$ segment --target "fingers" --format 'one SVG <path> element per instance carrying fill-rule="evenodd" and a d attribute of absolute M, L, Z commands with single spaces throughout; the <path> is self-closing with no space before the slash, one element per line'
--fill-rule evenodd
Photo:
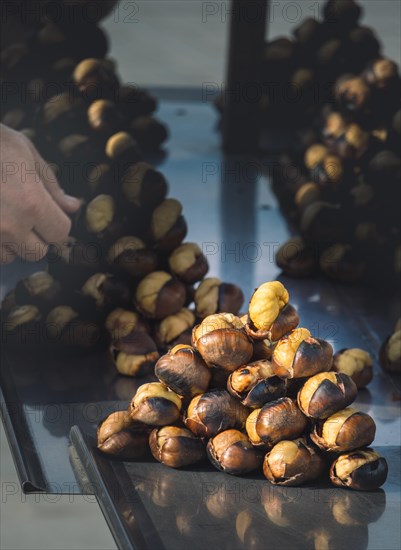
<path fill-rule="evenodd" d="M 60 207 L 64 212 L 72 214 L 78 210 L 81 205 L 81 201 L 74 197 L 65 194 L 64 190 L 60 186 L 54 173 L 50 165 L 46 163 L 33 146 L 31 149 L 35 159 L 35 163 L 37 166 L 37 170 L 44 186 L 53 199 Z"/>
<path fill-rule="evenodd" d="M 46 256 L 48 249 L 48 245 L 41 239 L 39 235 L 32 231 L 26 238 L 22 244 L 20 245 L 18 255 L 24 260 L 30 262 L 38 262 Z"/>
<path fill-rule="evenodd" d="M 63 211 L 46 190 L 42 187 L 43 192 L 40 195 L 38 204 L 34 219 L 34 225 L 33 229 L 42 240 L 47 243 L 57 243 L 62 242 L 68 237 L 71 227 L 71 220 Z"/>
<path fill-rule="evenodd" d="M 0 263 L 3 265 L 11 264 L 17 257 L 19 257 L 28 262 L 38 262 L 46 256 L 48 249 L 48 245 L 33 231 L 24 236 L 23 240 L 15 241 L 8 240 L 1 243 L 0 250 Z"/>

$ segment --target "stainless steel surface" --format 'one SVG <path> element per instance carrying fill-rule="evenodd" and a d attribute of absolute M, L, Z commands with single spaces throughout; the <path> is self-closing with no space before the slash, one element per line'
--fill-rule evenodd
<path fill-rule="evenodd" d="M 332 487 L 326 481 L 298 488 L 273 486 L 260 475 L 234 477 L 217 471 L 207 464 L 178 471 L 157 463 L 151 458 L 133 463 L 113 461 L 103 457 L 96 450 L 93 439 L 82 434 L 77 428 L 72 428 L 71 437 L 100 505 L 119 548 L 161 549 L 176 550 L 190 548 L 202 550 L 206 548 L 236 549 L 291 548 L 318 550 L 398 548 L 400 544 L 400 447 L 382 447 L 378 449 L 389 463 L 390 474 L 384 488 L 373 492 L 358 492 Z"/>
<path fill-rule="evenodd" d="M 208 468 L 199 472 L 175 472 L 149 462 L 130 465 L 128 473 L 136 478 L 136 490 L 160 492 L 161 497 L 173 498 L 169 506 L 181 512 L 180 529 L 189 530 L 190 538 L 174 539 L 178 531 L 172 531 L 176 517 L 162 507 L 154 507 L 148 496 L 143 496 L 143 513 L 161 529 L 159 535 L 166 547 L 192 545 L 211 546 L 217 535 L 222 535 L 222 547 L 241 547 L 234 521 L 239 512 L 249 508 L 251 526 L 256 538 L 270 536 L 275 536 L 277 545 L 295 545 L 298 536 L 306 549 L 316 543 L 321 549 L 326 537 L 340 537 L 336 548 L 343 548 L 352 535 L 356 548 L 377 548 L 381 538 L 386 541 L 384 547 L 392 549 L 399 538 L 399 467 L 397 461 L 401 439 L 400 420 L 400 379 L 383 374 L 376 359 L 381 341 L 390 332 L 399 312 L 399 299 L 384 289 L 377 293 L 337 286 L 321 279 L 283 279 L 300 314 L 302 325 L 310 327 L 314 335 L 329 339 L 337 350 L 345 346 L 360 346 L 370 350 L 375 360 L 373 381 L 369 389 L 359 392 L 357 405 L 372 415 L 377 424 L 376 445 L 385 446 L 382 450 L 390 459 L 390 477 L 384 492 L 366 496 L 340 491 L 338 497 L 359 511 L 353 527 L 338 527 L 332 519 L 332 506 L 326 503 L 333 491 L 320 487 L 316 504 L 314 487 L 290 491 L 283 504 L 280 497 L 267 506 L 273 516 L 288 507 L 300 518 L 288 539 L 285 530 L 267 522 L 265 508 L 258 499 L 255 505 L 240 497 L 241 506 L 236 503 L 227 520 L 206 516 L 191 530 L 191 510 L 196 516 L 197 506 L 192 497 L 223 485 L 223 509 L 237 490 L 246 491 L 246 499 L 251 499 L 255 489 L 252 477 L 238 480 L 213 472 Z M 170 195 L 182 200 L 189 227 L 188 240 L 200 243 L 210 263 L 210 273 L 241 285 L 248 301 L 254 288 L 262 282 L 280 276 L 274 261 L 274 251 L 290 234 L 277 206 L 277 202 L 268 185 L 269 166 L 266 162 L 249 158 L 223 157 L 219 149 L 219 136 L 215 130 L 216 116 L 211 106 L 195 101 L 163 101 L 159 115 L 173 130 L 168 146 L 169 154 L 160 164 L 170 183 Z M 3 413 L 9 423 L 7 427 L 25 468 L 26 490 L 38 489 L 67 493 L 80 491 L 69 460 L 68 437 L 70 427 L 76 424 L 93 436 L 97 421 L 116 406 L 116 400 L 128 401 L 141 381 L 119 377 L 105 356 L 83 356 L 79 360 L 50 356 L 13 354 L 3 347 L 2 375 L 4 396 Z M 22 272 L 17 267 L 4 269 L 2 293 Z M 377 521 L 368 524 L 372 516 L 361 520 L 359 513 L 366 510 L 369 515 L 372 507 L 377 510 Z M 104 461 L 112 470 L 124 467 Z M 313 524 L 314 513 L 323 533 Z M 379 518 L 385 497 L 386 512 Z M 259 478 L 258 486 L 271 487 Z M 251 548 L 252 542 L 246 542 L 244 547 Z M 129 516 L 129 522 L 138 520 Z M 219 507 L 218 492 L 215 498 Z"/>

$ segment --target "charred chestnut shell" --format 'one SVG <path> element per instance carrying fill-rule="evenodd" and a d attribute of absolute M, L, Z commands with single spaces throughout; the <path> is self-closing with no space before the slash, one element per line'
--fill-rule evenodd
<path fill-rule="evenodd" d="M 235 284 L 221 282 L 219 278 L 206 278 L 201 281 L 197 289 L 195 290 L 194 299 L 196 310 L 196 315 L 201 319 L 213 314 L 223 312 L 232 313 L 236 315 L 239 311 L 243 304 L 244 298 L 242 290 Z"/>
<path fill-rule="evenodd" d="M 272 483 L 277 485 L 296 486 L 310 480 L 316 479 L 323 472 L 324 466 L 324 461 L 311 445 L 303 437 L 292 441 L 285 440 L 278 442 L 264 458 L 263 471 L 266 478 Z"/>
<path fill-rule="evenodd" d="M 152 454 L 156 460 L 167 466 L 174 468 L 178 468 L 190 465 L 202 460 L 205 456 L 205 446 L 202 440 L 198 438 L 188 429 L 172 426 L 165 426 L 165 427 L 154 429 L 151 433 L 149 439 L 149 443 Z"/>
<path fill-rule="evenodd" d="M 387 478 L 388 470 L 388 466 L 385 458 L 380 456 L 370 448 L 366 448 L 343 454 L 338 457 L 332 464 L 330 470 L 330 478 L 333 484 L 341 487 L 345 487 L 358 490 L 363 490 L 372 491 L 384 484 Z"/>
<path fill-rule="evenodd" d="M 231 372 L 240 366 L 250 361 L 253 353 L 253 346 L 245 331 L 242 323 L 239 318 L 231 314 L 217 314 L 206 317 L 201 324 L 194 327 L 192 339 L 195 348 L 199 351 L 206 363 L 210 366 L 218 367 Z"/>
<path fill-rule="evenodd" d="M 155 374 L 159 380 L 174 391 L 179 395 L 192 398 L 196 395 L 204 393 L 208 388 L 211 377 L 211 371 L 207 366 L 198 352 L 190 346 L 178 345 L 173 348 L 165 355 L 158 360 L 155 369 Z"/>
<path fill-rule="evenodd" d="M 165 272 L 157 271 L 146 276 L 139 284 L 136 291 L 136 301 L 138 309 L 147 317 L 155 319 L 161 319 L 174 314 L 181 310 L 184 305 L 186 298 L 186 288 L 180 281 L 173 279 L 171 275 Z"/>
<path fill-rule="evenodd" d="M 275 376 L 270 362 L 266 360 L 254 362 L 240 368 L 230 374 L 227 383 L 227 389 L 233 396 L 239 398 L 243 405 L 252 408 L 259 408 L 268 402 L 272 401 L 285 396 L 287 384 L 285 380 Z"/>
<path fill-rule="evenodd" d="M 370 445 L 374 440 L 376 429 L 375 423 L 369 415 L 351 408 L 346 408 L 335 413 L 325 420 L 317 422 L 314 426 L 311 434 L 311 438 L 316 445 L 321 449 L 327 451 L 343 452 L 352 450 Z"/>
<path fill-rule="evenodd" d="M 380 351 L 380 363 L 384 371 L 391 373 L 401 373 L 401 329 L 394 332 L 383 344 Z"/>
<path fill-rule="evenodd" d="M 357 388 L 352 378 L 345 374 L 332 372 L 323 372 L 309 378 L 299 392 L 297 399 L 300 410 L 307 416 L 318 419 L 323 419 L 327 418 L 336 412 L 347 407 L 355 400 L 357 393 Z"/>
<path fill-rule="evenodd" d="M 169 265 L 171 272 L 179 279 L 186 284 L 193 284 L 203 278 L 206 274 L 209 268 L 209 266 L 206 258 L 197 244 L 193 243 L 184 243 L 173 251 L 169 258 Z"/>
<path fill-rule="evenodd" d="M 263 445 L 271 449 L 277 443 L 282 440 L 289 439 L 294 439 L 300 436 L 307 427 L 307 419 L 297 406 L 295 402 L 288 397 L 284 397 L 266 404 L 260 409 L 255 409 L 246 422 L 246 429 L 249 437 L 254 445 Z"/>
<path fill-rule="evenodd" d="M 307 329 L 298 328 L 294 330 L 278 342 L 274 350 L 272 359 L 274 371 L 276 375 L 287 378 L 300 378 L 312 376 L 323 371 L 329 371 L 332 365 L 333 353 L 332 346 L 324 340 L 312 337 Z"/>
<path fill-rule="evenodd" d="M 153 382 L 140 386 L 132 400 L 128 409 L 132 420 L 151 426 L 164 426 L 175 423 L 179 418 L 182 405 L 180 397 L 174 392 L 165 387 L 164 385 L 158 382 Z"/>
<path fill-rule="evenodd" d="M 99 425 L 97 432 L 97 447 L 102 453 L 125 460 L 136 459 L 146 454 L 148 447 L 148 435 L 146 432 L 134 431 L 135 424 L 130 417 L 127 411 L 116 411 L 103 420 Z"/>
<path fill-rule="evenodd" d="M 55 281 L 49 273 L 45 272 L 36 272 L 27 278 L 17 283 L 15 290 L 15 298 L 18 303 L 35 305 L 38 307 L 47 307 L 58 298 L 60 297 L 61 291 L 61 286 L 59 282 Z"/>
<path fill-rule="evenodd" d="M 229 474 L 236 475 L 240 475 L 245 474 L 258 468 L 262 462 L 262 453 L 255 448 L 245 434 L 237 430 L 231 429 L 220 433 L 213 438 L 209 440 L 207 447 L 207 454 L 210 461 L 217 469 Z"/>
<path fill-rule="evenodd" d="M 110 351 L 115 365 L 119 373 L 128 376 L 143 376 L 149 374 L 153 371 L 155 364 L 159 357 L 159 353 L 155 343 L 149 335 L 142 330 L 134 330 L 127 335 L 113 341 L 110 347 Z"/>
<path fill-rule="evenodd" d="M 249 410 L 240 403 L 225 390 L 213 390 L 193 398 L 189 405 L 185 419 L 185 424 L 193 433 L 199 437 L 213 437 L 220 432 L 231 428 L 236 429 L 243 429 Z"/>
<path fill-rule="evenodd" d="M 279 281 L 274 281 L 263 284 L 255 290 L 249 304 L 248 322 L 246 325 L 246 330 L 249 336 L 254 339 L 269 339 L 275 341 L 294 328 L 298 325 L 299 319 L 297 312 L 289 303 L 289 293 Z"/>

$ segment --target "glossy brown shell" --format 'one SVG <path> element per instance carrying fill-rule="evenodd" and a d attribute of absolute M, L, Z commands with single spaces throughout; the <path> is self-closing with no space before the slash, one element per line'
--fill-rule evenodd
<path fill-rule="evenodd" d="M 196 409 L 191 417 L 185 416 L 185 424 L 193 433 L 199 437 L 213 437 L 224 430 L 231 429 L 243 429 L 246 419 L 249 414 L 249 410 L 240 403 L 225 390 L 214 390 L 204 393 L 197 404 Z"/>
<path fill-rule="evenodd" d="M 297 327 L 299 323 L 299 317 L 297 312 L 291 304 L 287 304 L 280 312 L 276 319 L 268 330 L 259 330 L 255 328 L 250 318 L 248 316 L 248 322 L 245 328 L 247 333 L 252 339 L 259 340 L 267 339 L 273 341 L 277 341 L 286 334 Z"/>
<path fill-rule="evenodd" d="M 321 449 L 325 451 L 345 452 L 349 451 L 370 445 L 374 441 L 376 430 L 376 426 L 374 421 L 370 416 L 365 413 L 358 411 L 346 419 L 337 435 L 335 445 L 329 445 L 322 436 L 322 430 L 324 422 L 320 421 L 315 424 L 310 435 L 313 442 Z M 330 417 L 329 419 L 325 421 L 330 421 Z"/>

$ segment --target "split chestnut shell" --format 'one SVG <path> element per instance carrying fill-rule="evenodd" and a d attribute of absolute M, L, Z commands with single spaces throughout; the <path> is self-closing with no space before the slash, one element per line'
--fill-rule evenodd
<path fill-rule="evenodd" d="M 375 436 L 376 428 L 374 420 L 367 414 L 356 410 L 349 407 L 339 411 L 323 421 L 318 421 L 315 425 L 311 434 L 312 441 L 321 449 L 327 451 L 343 452 L 352 450 L 370 445 L 373 441 Z"/>
<path fill-rule="evenodd" d="M 388 470 L 388 466 L 385 458 L 381 456 L 370 448 L 364 448 L 340 455 L 332 464 L 330 470 L 330 478 L 333 484 L 342 487 L 347 487 L 352 489 L 373 491 L 384 484 L 387 478 Z"/>
<path fill-rule="evenodd" d="M 190 402 L 185 419 L 185 424 L 193 433 L 199 437 L 213 437 L 219 433 L 230 428 L 235 429 L 242 429 L 249 414 L 249 410 L 240 403 L 225 390 L 214 390 L 195 397 Z"/>
<path fill-rule="evenodd" d="M 195 437 L 193 433 L 187 429 L 174 426 L 165 426 L 163 427 L 154 429 L 151 433 L 149 439 L 149 443 L 152 454 L 156 460 L 167 466 L 174 468 L 178 468 L 190 465 L 202 460 L 205 456 L 205 446 L 201 439 Z"/>
<path fill-rule="evenodd" d="M 357 388 L 352 378 L 345 374 L 332 372 L 324 372 L 316 375 L 308 379 L 299 392 L 297 399 L 299 408 L 306 416 L 318 419 L 323 419 L 327 418 L 336 412 L 347 407 L 355 400 L 357 393 Z"/>
<path fill-rule="evenodd" d="M 324 468 L 324 462 L 322 458 L 310 444 L 303 438 L 299 438 L 292 441 L 285 440 L 278 442 L 264 458 L 263 471 L 266 478 L 273 484 L 289 486 L 297 486 L 309 480 L 316 479 L 322 472 Z"/>
<path fill-rule="evenodd" d="M 209 440 L 207 447 L 207 454 L 210 461 L 217 469 L 233 475 L 241 475 L 257 469 L 262 464 L 262 455 L 252 444 L 246 434 L 234 429 L 230 429 L 220 433 L 213 438 Z"/>
<path fill-rule="evenodd" d="M 231 373 L 227 382 L 227 390 L 234 396 L 240 399 L 241 403 L 246 406 L 253 408 L 260 408 L 266 403 L 285 396 L 287 383 L 285 380 L 275 376 L 270 361 L 267 360 L 263 361 L 257 361 L 244 366 Z"/>

